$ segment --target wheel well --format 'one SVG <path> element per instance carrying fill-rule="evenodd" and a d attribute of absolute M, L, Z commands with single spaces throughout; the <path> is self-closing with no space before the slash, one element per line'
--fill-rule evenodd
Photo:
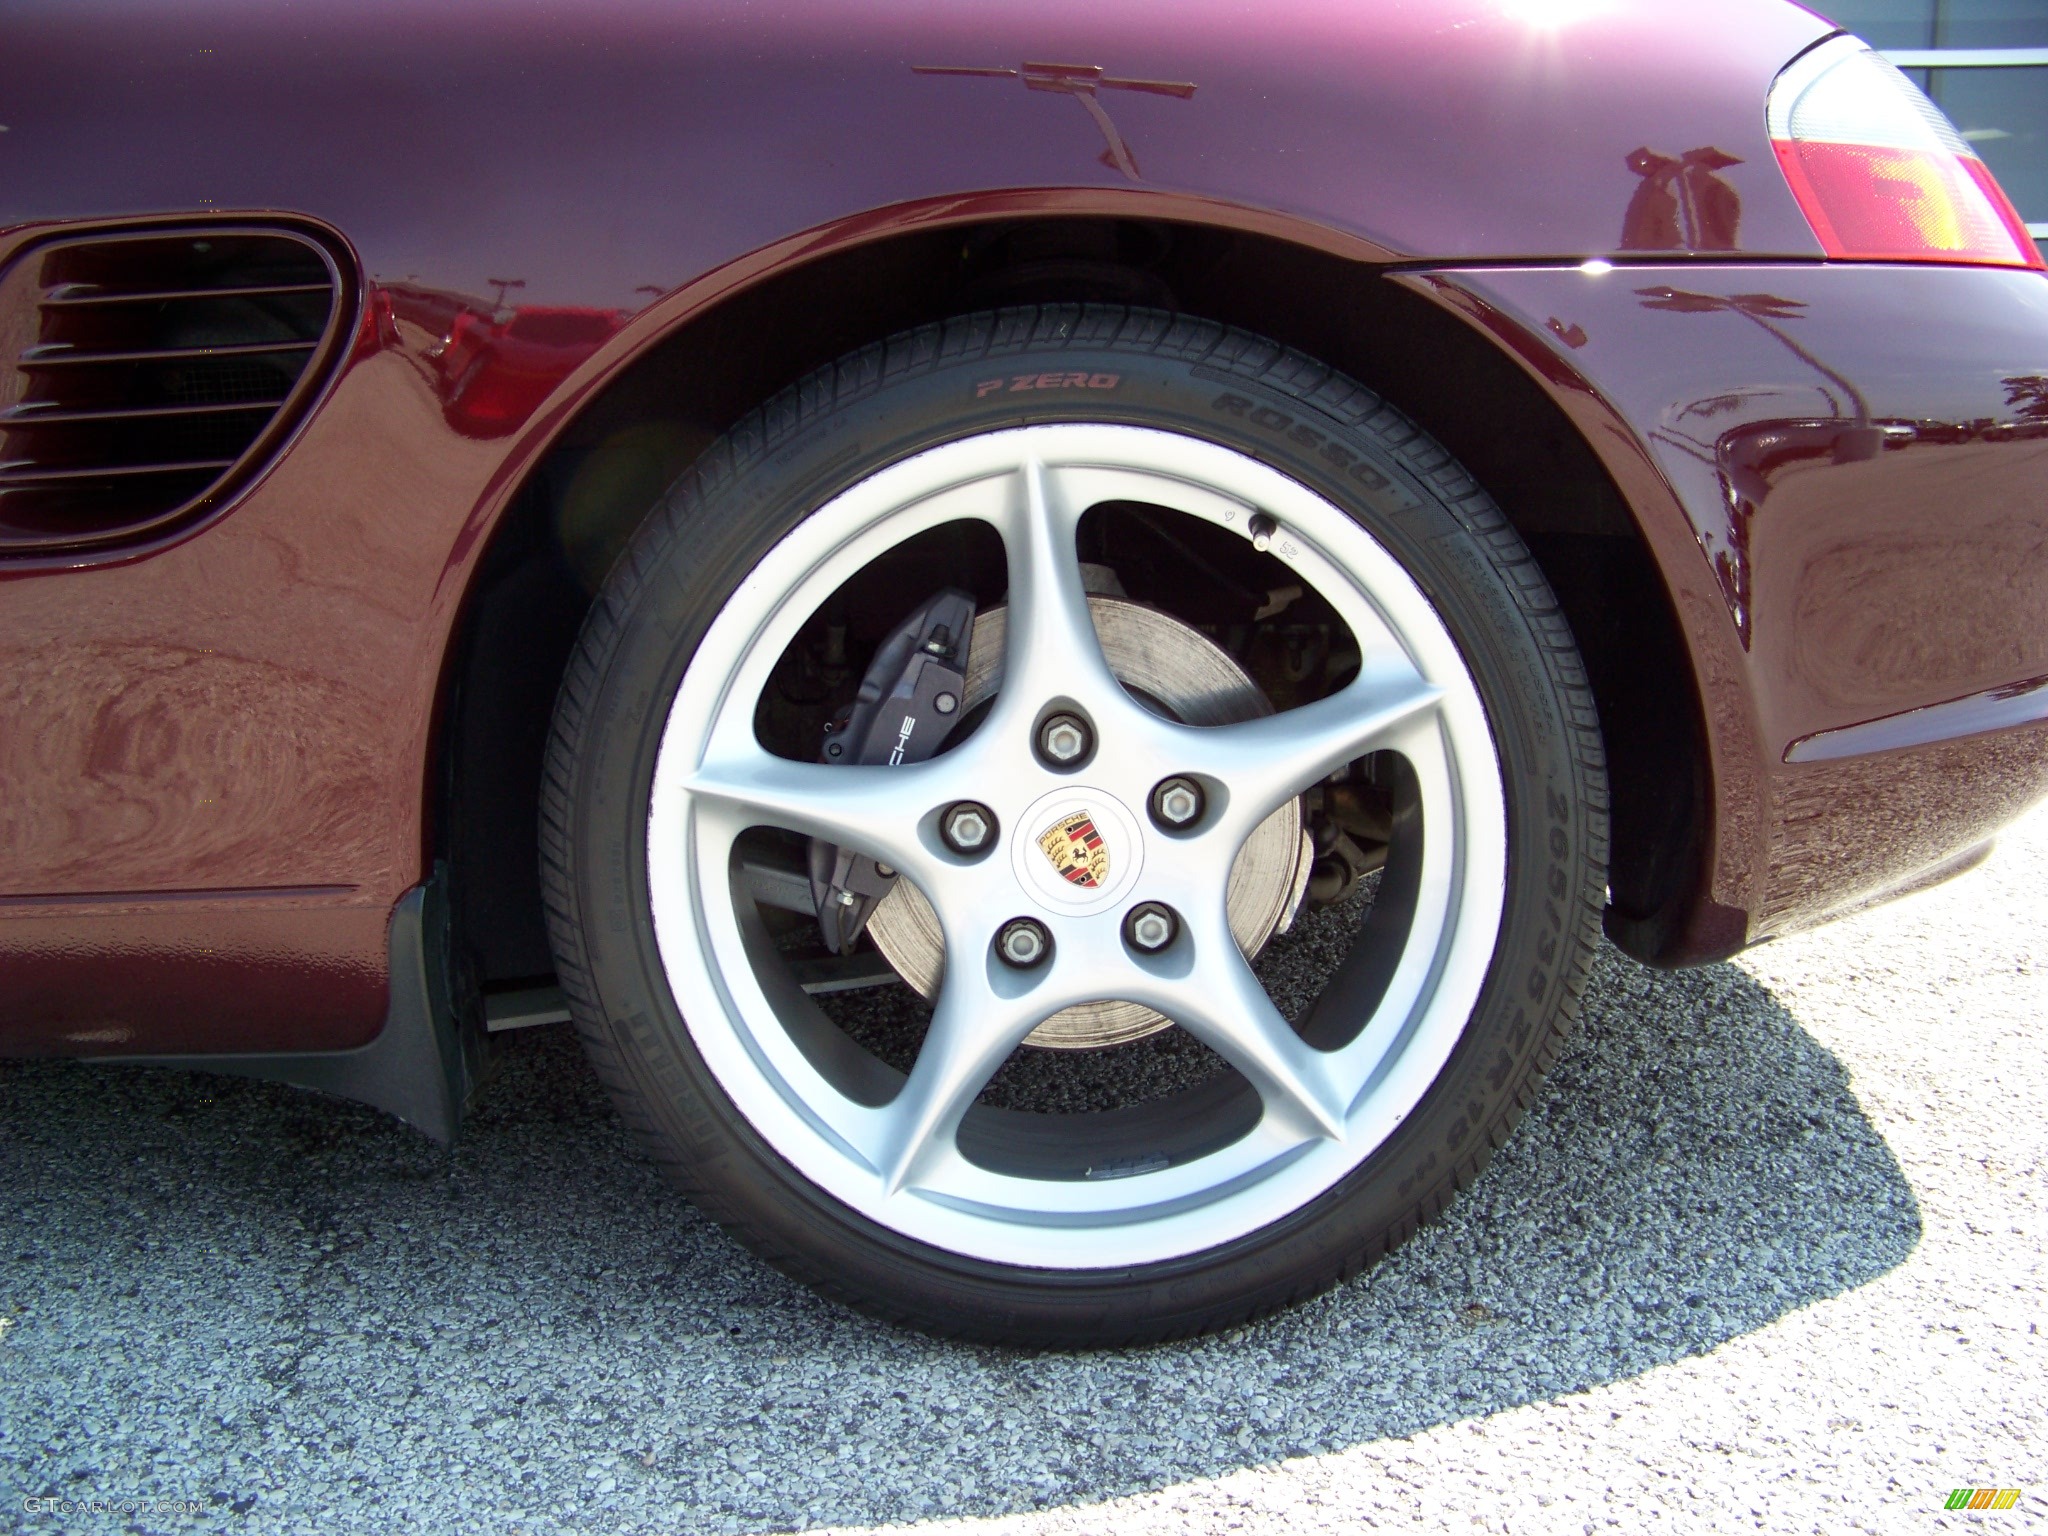
<path fill-rule="evenodd" d="M 536 842 L 540 772 L 555 691 L 591 596 L 641 517 L 689 462 L 747 410 L 815 367 L 891 332 L 963 311 L 1015 303 L 1088 300 L 1155 305 L 1243 327 L 1299 348 L 1367 383 L 1418 421 L 1480 480 L 1528 542 L 1559 596 L 1585 657 L 1602 720 L 1613 798 L 1610 925 L 1629 949 L 1651 959 L 1696 892 L 1710 804 L 1699 706 L 1681 636 L 1655 565 L 1623 499 L 1576 429 L 1529 377 L 1464 322 L 1358 264 L 1272 238 L 1201 226 L 1107 219 L 1040 219 L 915 233 L 826 256 L 731 296 L 643 355 L 581 412 L 531 475 L 492 535 L 455 644 L 439 774 L 438 852 L 450 861 L 456 938 L 486 984 L 537 978 L 551 971 L 540 904 Z"/>

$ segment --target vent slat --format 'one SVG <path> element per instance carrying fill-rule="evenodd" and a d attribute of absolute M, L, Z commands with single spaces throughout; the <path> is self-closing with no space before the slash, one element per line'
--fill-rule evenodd
<path fill-rule="evenodd" d="M 70 285 L 49 291 L 40 301 L 39 307 L 45 310 L 78 309 L 116 305 L 203 300 L 305 295 L 331 293 L 331 285 L 324 282 L 277 284 L 253 284 L 230 287 L 132 291 L 128 292 L 80 291 L 85 285 Z"/>
<path fill-rule="evenodd" d="M 53 469 L 42 469 L 14 464 L 0 465 L 0 492 L 48 487 L 103 480 L 202 473 L 217 474 L 235 464 L 233 458 L 144 464 Z"/>
<path fill-rule="evenodd" d="M 68 342 L 31 347 L 22 354 L 17 365 L 24 371 L 61 367 L 163 362 L 313 351 L 319 344 L 317 340 L 142 349 L 120 352 L 95 352 L 73 348 Z"/>
<path fill-rule="evenodd" d="M 31 244 L 0 273 L 0 313 L 19 350 L 0 364 L 0 555 L 95 548 L 153 535 L 214 508 L 277 450 L 340 352 L 346 312 L 341 268 L 323 236 L 277 223 L 78 230 Z"/>
<path fill-rule="evenodd" d="M 8 430 L 57 426 L 77 426 L 124 421 L 150 421 L 275 411 L 284 402 L 282 397 L 235 402 L 71 410 L 44 403 L 16 406 L 0 413 L 0 430 Z"/>

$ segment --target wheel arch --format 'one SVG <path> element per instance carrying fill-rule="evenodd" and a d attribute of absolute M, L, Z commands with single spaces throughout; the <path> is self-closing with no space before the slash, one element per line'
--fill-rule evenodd
<path fill-rule="evenodd" d="M 1494 336 L 1389 275 L 1383 252 L 1317 226 L 1154 194 L 963 199 L 839 224 L 737 262 L 654 304 L 538 411 L 473 522 L 461 613 L 443 660 L 441 701 L 426 786 L 435 855 L 449 860 L 454 934 L 488 984 L 538 977 L 549 969 L 533 838 L 504 833 L 537 825 L 540 766 L 555 690 L 589 601 L 633 526 L 691 459 L 749 409 L 810 370 L 883 335 L 968 309 L 1053 299 L 1160 304 L 1274 337 L 1362 380 L 1409 414 L 1470 469 L 1526 539 L 1559 595 L 1588 664 L 1601 713 L 1613 795 L 1610 932 L 1639 958 L 1659 960 L 1685 945 L 1712 827 L 1712 770 L 1693 671 L 1664 580 L 1638 517 L 1579 429 Z"/>

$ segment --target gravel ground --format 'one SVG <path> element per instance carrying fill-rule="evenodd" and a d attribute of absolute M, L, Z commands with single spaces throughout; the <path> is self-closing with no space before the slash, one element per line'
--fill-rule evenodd
<path fill-rule="evenodd" d="M 1526 1125 L 1449 1217 L 1355 1284 L 1264 1324 L 1191 1344 L 1115 1354 L 1034 1355 L 933 1343 L 837 1311 L 741 1254 L 634 1158 L 565 1030 L 520 1035 L 462 1146 L 446 1153 L 364 1109 L 225 1078 L 55 1063 L 0 1063 L 0 1530 L 765 1532 L 909 1523 L 980 1533 L 1357 1528 L 1490 1531 L 1946 1530 L 2048 1523 L 2048 1342 L 2041 1337 L 2043 1051 L 2048 812 L 2018 828 L 1988 865 L 1949 886 L 1706 971 L 1666 976 L 1604 955 L 1582 1032 Z M 192 1500 L 195 1514 L 42 1514 L 23 1499 Z M 2007 1514 L 1940 1514 L 1950 1488 L 1991 1484 L 2027 1490 Z"/>

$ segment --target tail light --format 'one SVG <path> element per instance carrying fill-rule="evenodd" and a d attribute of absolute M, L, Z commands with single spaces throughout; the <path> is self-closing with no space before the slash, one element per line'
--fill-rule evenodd
<path fill-rule="evenodd" d="M 1769 132 L 1783 172 L 1825 251 L 1833 258 L 1924 261 L 2043 268 L 2043 257 L 1990 172 L 1938 108 L 1900 71 L 1854 37 L 1840 36 L 1809 51 L 1783 70 L 1773 88 L 1767 110 Z"/>

